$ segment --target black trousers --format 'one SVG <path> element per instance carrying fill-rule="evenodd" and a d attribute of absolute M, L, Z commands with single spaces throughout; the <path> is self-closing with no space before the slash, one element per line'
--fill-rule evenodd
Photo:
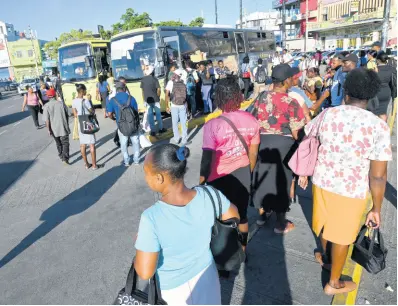
<path fill-rule="evenodd" d="M 115 143 L 119 143 L 120 141 L 119 142 L 118 128 L 117 128 L 115 132 L 114 141 Z"/>
<path fill-rule="evenodd" d="M 58 153 L 58 155 L 62 161 L 69 161 L 69 149 L 70 145 L 69 140 L 69 135 L 65 135 L 67 136 L 63 136 L 57 137 L 53 136 L 57 147 Z"/>
<path fill-rule="evenodd" d="M 244 98 L 247 99 L 249 98 L 249 93 L 250 83 L 250 79 L 248 78 L 244 78 L 242 79 L 244 83 Z"/>
<path fill-rule="evenodd" d="M 39 127 L 38 114 L 40 110 L 39 106 L 37 104 L 36 106 L 28 105 L 28 108 L 31 114 L 33 120 L 36 127 Z"/>

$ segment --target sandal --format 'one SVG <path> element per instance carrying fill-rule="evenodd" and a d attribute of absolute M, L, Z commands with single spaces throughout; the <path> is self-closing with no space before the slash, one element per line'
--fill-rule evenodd
<path fill-rule="evenodd" d="M 92 164 L 88 163 L 85 165 L 85 169 L 87 170 L 92 167 Z"/>
<path fill-rule="evenodd" d="M 330 271 L 331 269 L 331 263 L 328 262 L 327 257 L 325 254 L 319 251 L 315 250 L 314 253 L 315 261 L 320 264 L 323 269 Z"/>
<path fill-rule="evenodd" d="M 104 165 L 102 164 L 97 164 L 95 168 L 94 166 L 92 169 L 94 171 L 104 167 Z"/>
<path fill-rule="evenodd" d="M 336 288 L 332 286 L 331 286 L 329 282 L 327 283 L 324 289 L 324 293 L 327 295 L 333 295 L 351 292 L 355 290 L 357 287 L 356 283 L 355 283 L 351 281 L 339 281 L 341 282 L 339 283 L 344 285 L 340 288 Z"/>
<path fill-rule="evenodd" d="M 294 229 L 295 227 L 295 226 L 291 221 L 287 221 L 286 225 L 284 229 L 278 228 L 274 228 L 274 233 L 277 234 L 281 234 L 283 235 L 288 233 Z"/>

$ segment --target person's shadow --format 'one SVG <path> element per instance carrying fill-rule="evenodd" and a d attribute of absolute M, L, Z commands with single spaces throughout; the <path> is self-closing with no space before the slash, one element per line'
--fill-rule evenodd
<path fill-rule="evenodd" d="M 116 182 L 123 174 L 126 170 L 126 167 L 118 166 L 110 169 L 80 188 L 74 191 L 64 198 L 60 200 L 43 212 L 40 218 L 43 222 L 28 235 L 16 246 L 0 260 L 0 269 L 15 258 L 40 239 L 52 231 L 56 227 L 70 217 L 82 213 L 88 209 L 98 201 Z"/>

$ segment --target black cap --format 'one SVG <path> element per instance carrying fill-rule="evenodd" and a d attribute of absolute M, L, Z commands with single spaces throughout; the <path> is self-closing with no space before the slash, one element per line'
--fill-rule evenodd
<path fill-rule="evenodd" d="M 287 79 L 291 77 L 295 74 L 292 68 L 287 64 L 279 64 L 273 68 L 271 78 L 272 76 L 272 80 L 274 83 L 278 82 L 282 82 Z"/>
<path fill-rule="evenodd" d="M 118 89 L 123 89 L 123 91 L 126 87 L 126 84 L 123 83 L 119 81 L 115 82 L 115 88 Z"/>
<path fill-rule="evenodd" d="M 375 47 L 376 46 L 381 48 L 381 43 L 378 41 L 374 42 L 372 45 L 372 47 Z"/>
<path fill-rule="evenodd" d="M 352 53 L 350 54 L 349 54 L 342 59 L 344 61 L 352 61 L 350 62 L 358 63 L 359 59 L 358 59 L 357 55 L 356 55 Z"/>
<path fill-rule="evenodd" d="M 297 73 L 300 73 L 300 69 L 297 67 L 293 67 L 291 68 L 293 75 L 299 74 Z"/>

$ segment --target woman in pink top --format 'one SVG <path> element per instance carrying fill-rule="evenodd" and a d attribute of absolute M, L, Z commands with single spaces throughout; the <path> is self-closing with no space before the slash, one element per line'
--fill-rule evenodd
<path fill-rule="evenodd" d="M 40 110 L 40 108 L 39 104 L 43 107 L 43 103 L 40 98 L 37 92 L 33 92 L 33 88 L 31 86 L 26 86 L 27 92 L 28 93 L 24 96 L 24 100 L 22 108 L 22 112 L 26 111 L 25 110 L 26 105 L 27 105 L 30 111 L 35 125 L 38 130 L 40 127 L 38 119 L 38 114 Z"/>
<path fill-rule="evenodd" d="M 220 80 L 219 81 L 215 90 L 215 97 L 214 104 L 224 113 L 219 117 L 211 120 L 204 125 L 203 140 L 203 152 L 201 164 L 200 184 L 208 183 L 219 190 L 233 203 L 237 206 L 240 217 L 240 222 L 239 229 L 242 235 L 242 246 L 247 246 L 248 230 L 247 208 L 248 206 L 251 184 L 251 175 L 256 163 L 260 138 L 259 131 L 260 127 L 257 121 L 251 114 L 244 111 L 240 111 L 240 105 L 243 99 L 237 80 L 233 77 Z"/>

